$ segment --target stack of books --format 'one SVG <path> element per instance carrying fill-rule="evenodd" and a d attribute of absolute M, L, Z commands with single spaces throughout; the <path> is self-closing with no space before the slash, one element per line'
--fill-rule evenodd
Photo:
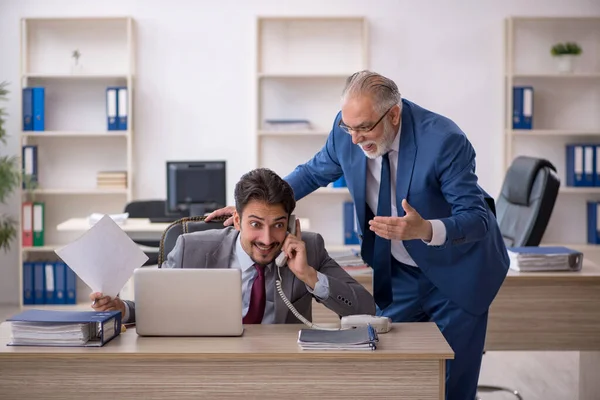
<path fill-rule="evenodd" d="M 554 271 L 579 271 L 582 266 L 583 256 L 582 252 L 559 246 L 528 246 L 526 247 L 508 247 L 508 252 L 510 260 L 510 268 L 516 271 L 523 272 Z"/>
<path fill-rule="evenodd" d="M 375 350 L 377 346 L 378 336 L 376 330 L 370 325 L 349 329 L 336 330 L 302 329 L 299 331 L 298 344 L 302 350 L 332 350 L 336 351 L 347 350 Z"/>
<path fill-rule="evenodd" d="M 101 171 L 97 173 L 97 187 L 104 189 L 123 189 L 127 188 L 127 171 Z"/>

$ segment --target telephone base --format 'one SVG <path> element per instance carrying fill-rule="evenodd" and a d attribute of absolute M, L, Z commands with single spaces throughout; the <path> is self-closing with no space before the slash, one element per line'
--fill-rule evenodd
<path fill-rule="evenodd" d="M 386 333 L 390 331 L 392 327 L 392 320 L 388 317 L 376 316 L 364 314 L 359 315 L 353 315 L 342 317 L 341 322 L 341 328 L 344 329 L 355 328 L 368 325 L 369 324 L 375 329 L 377 333 Z"/>

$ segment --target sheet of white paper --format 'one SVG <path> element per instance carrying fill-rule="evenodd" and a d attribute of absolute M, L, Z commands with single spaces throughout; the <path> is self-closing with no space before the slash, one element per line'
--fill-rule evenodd
<path fill-rule="evenodd" d="M 106 214 L 104 217 L 80 237 L 64 247 L 55 251 L 58 256 L 95 292 L 100 292 L 107 296 L 115 297 L 132 275 L 135 269 L 141 266 L 149 259 L 131 238 Z"/>

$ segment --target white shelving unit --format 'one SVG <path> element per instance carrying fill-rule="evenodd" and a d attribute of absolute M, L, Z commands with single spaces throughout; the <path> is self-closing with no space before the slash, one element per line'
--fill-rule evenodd
<path fill-rule="evenodd" d="M 340 98 L 346 79 L 355 72 L 369 67 L 368 29 L 367 22 L 364 17 L 259 17 L 257 23 L 257 65 L 256 72 L 257 94 L 257 111 L 256 132 L 257 166 L 270 168 L 283 177 L 290 173 L 298 165 L 307 161 L 322 148 L 326 141 L 336 115 L 340 108 Z M 323 234 L 327 246 L 343 247 L 343 202 L 352 201 L 347 188 L 321 188 L 298 202 L 295 213 L 299 217 L 310 219 L 310 230 Z M 267 130 L 263 122 L 268 119 L 305 119 L 310 121 L 311 130 Z"/>
<path fill-rule="evenodd" d="M 45 245 L 38 247 L 23 247 L 20 234 L 19 287 L 22 287 L 22 262 L 30 260 L 42 260 L 55 258 L 54 250 L 74 240 L 79 234 L 57 231 L 55 226 L 67 219 L 97 212 L 106 213 L 122 213 L 125 204 L 132 200 L 133 166 L 133 128 L 134 113 L 133 102 L 135 67 L 134 20 L 128 17 L 85 18 L 24 18 L 21 22 L 20 47 L 21 51 L 20 82 L 21 89 L 32 86 L 45 86 L 45 131 L 21 131 L 21 145 L 33 144 L 38 146 L 38 188 L 29 193 L 23 190 L 23 201 L 33 195 L 35 200 L 45 203 Z M 128 95 L 128 131 L 109 131 L 107 127 L 106 106 L 106 90 L 107 86 L 126 86 Z M 100 171 L 127 171 L 127 188 L 104 189 L 96 187 L 96 174 Z M 88 293 L 83 282 L 78 282 L 78 301 L 87 301 Z M 75 49 L 80 53 L 80 68 L 72 68 L 72 53 Z"/>
<path fill-rule="evenodd" d="M 561 182 L 559 194 L 550 222 L 543 239 L 544 243 L 559 243 L 571 245 L 585 245 L 587 240 L 586 231 L 587 227 L 586 200 L 600 200 L 600 187 L 566 187 L 565 145 L 575 143 L 600 143 L 600 18 L 596 17 L 548 17 L 512 17 L 505 20 L 505 149 L 504 166 L 506 170 L 517 155 L 527 155 L 546 158 L 556 166 Z M 512 130 L 513 86 L 531 85 L 534 89 L 533 100 L 533 130 Z M 558 42 L 578 42 L 583 51 L 576 61 L 573 73 L 559 73 L 556 62 L 549 49 Z M 587 245 L 586 249 L 595 247 Z"/>

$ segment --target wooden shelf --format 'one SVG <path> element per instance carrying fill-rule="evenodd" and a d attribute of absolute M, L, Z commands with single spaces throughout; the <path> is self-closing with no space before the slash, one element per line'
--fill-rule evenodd
<path fill-rule="evenodd" d="M 565 187 L 560 187 L 559 193 L 569 194 L 600 194 L 600 187 L 573 187 L 563 186 Z"/>
<path fill-rule="evenodd" d="M 36 137 L 34 138 L 63 137 L 88 137 L 92 138 L 109 137 L 126 137 L 130 135 L 130 131 L 111 131 L 97 132 L 89 131 L 91 132 L 81 131 L 23 131 L 21 135 L 22 137 L 31 138 Z"/>
<path fill-rule="evenodd" d="M 259 136 L 279 136 L 283 137 L 290 136 L 325 136 L 329 135 L 330 131 L 313 130 L 315 131 L 276 131 L 262 130 L 257 132 Z"/>
<path fill-rule="evenodd" d="M 22 252 L 24 253 L 53 252 L 54 250 L 64 246 L 65 245 L 47 245 L 43 246 L 22 247 Z"/>
<path fill-rule="evenodd" d="M 512 78 L 517 79 L 600 79 L 600 73 L 562 73 L 564 74 L 556 73 L 537 73 L 539 74 L 531 73 L 518 73 L 512 75 Z M 508 74 L 507 77 L 511 77 Z"/>
<path fill-rule="evenodd" d="M 316 78 L 327 79 L 335 78 L 336 79 L 345 79 L 354 73 L 352 71 L 347 73 L 258 73 L 258 78 L 260 79 L 264 78 L 283 79 L 303 79 L 307 78 L 312 79 Z"/>
<path fill-rule="evenodd" d="M 557 137 L 566 136 L 600 136 L 600 130 L 596 131 L 580 130 L 508 130 L 507 134 L 515 136 L 553 136 Z"/>
<path fill-rule="evenodd" d="M 121 79 L 126 80 L 131 76 L 127 74 L 67 74 L 45 73 L 26 73 L 21 76 L 24 78 L 49 79 L 71 79 L 75 80 L 96 79 Z"/>
<path fill-rule="evenodd" d="M 48 195 L 111 195 L 115 194 L 122 195 L 127 195 L 128 191 L 126 188 L 122 189 L 118 188 L 112 189 L 104 189 L 92 188 L 90 189 L 37 189 L 33 190 L 33 194 Z"/>

